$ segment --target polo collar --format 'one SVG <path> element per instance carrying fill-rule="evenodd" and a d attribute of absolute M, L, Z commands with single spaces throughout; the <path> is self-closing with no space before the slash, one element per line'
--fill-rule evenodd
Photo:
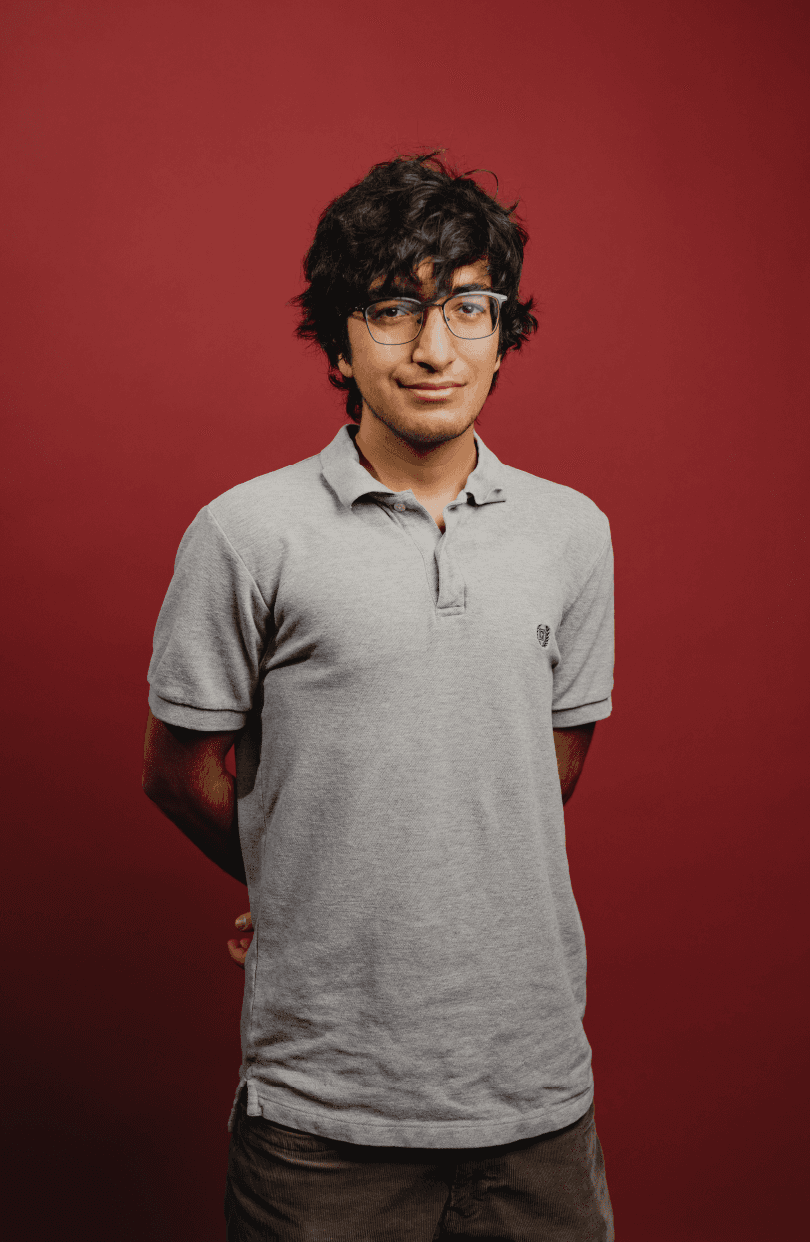
<path fill-rule="evenodd" d="M 359 429 L 359 424 L 344 424 L 331 442 L 319 455 L 323 476 L 344 505 L 349 509 L 356 500 L 367 494 L 398 494 L 373 478 L 361 464 L 354 439 Z M 488 449 L 478 435 L 474 434 L 478 455 L 477 465 L 468 477 L 464 489 L 478 505 L 506 500 L 505 471 L 502 464 L 492 451 Z"/>

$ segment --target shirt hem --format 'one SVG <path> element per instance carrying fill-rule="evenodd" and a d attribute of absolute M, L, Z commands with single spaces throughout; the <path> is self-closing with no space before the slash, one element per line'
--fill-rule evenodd
<path fill-rule="evenodd" d="M 164 697 L 151 687 L 148 699 L 150 709 L 156 718 L 167 724 L 202 731 L 239 731 L 245 726 L 247 713 L 225 709 L 206 709 L 176 702 Z"/>
<path fill-rule="evenodd" d="M 364 1146 L 442 1149 L 473 1148 L 500 1146 L 549 1133 L 574 1123 L 587 1111 L 593 1101 L 594 1086 L 592 1076 L 587 1089 L 564 1103 L 503 1121 L 488 1120 L 450 1121 L 410 1121 L 391 1118 L 372 1121 L 342 1118 L 338 1116 L 306 1113 L 270 1099 L 261 1092 L 253 1079 L 240 1078 L 228 1122 L 228 1131 L 232 1133 L 240 1094 L 247 1085 L 247 1115 L 265 1119 L 321 1138 Z"/>
<path fill-rule="evenodd" d="M 598 721 L 607 718 L 612 712 L 612 702 L 610 697 L 606 700 L 567 709 L 552 709 L 552 728 L 567 728 Z"/>

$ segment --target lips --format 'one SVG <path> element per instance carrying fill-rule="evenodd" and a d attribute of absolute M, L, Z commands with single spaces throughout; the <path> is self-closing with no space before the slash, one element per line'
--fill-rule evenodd
<path fill-rule="evenodd" d="M 451 383 L 449 384 L 422 384 L 400 385 L 408 389 L 414 389 L 428 391 L 447 391 L 464 385 Z"/>

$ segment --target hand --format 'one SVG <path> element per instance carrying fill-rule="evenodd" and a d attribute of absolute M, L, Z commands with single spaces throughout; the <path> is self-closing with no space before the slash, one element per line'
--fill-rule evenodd
<path fill-rule="evenodd" d="M 249 911 L 237 918 L 236 925 L 244 935 L 242 939 L 231 939 L 227 942 L 229 954 L 234 962 L 243 969 L 246 955 L 253 937 L 253 930 L 251 912 Z"/>

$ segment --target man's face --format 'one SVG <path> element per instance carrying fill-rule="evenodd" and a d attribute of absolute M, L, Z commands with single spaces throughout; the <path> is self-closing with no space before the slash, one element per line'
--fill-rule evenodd
<path fill-rule="evenodd" d="M 450 333 L 439 307 L 427 309 L 419 337 L 407 344 L 389 345 L 374 342 L 359 311 L 347 320 L 352 362 L 340 358 L 339 367 L 342 375 L 355 378 L 363 399 L 363 420 L 369 416 L 369 411 L 399 437 L 414 444 L 435 444 L 458 437 L 473 424 L 489 393 L 492 377 L 501 364 L 498 357 L 499 331 L 484 339 L 462 340 Z M 491 289 L 491 281 L 484 261 L 455 270 L 445 294 L 469 284 Z M 416 269 L 417 290 L 405 294 L 428 302 L 438 295 L 434 292 L 433 265 L 428 259 Z"/>

